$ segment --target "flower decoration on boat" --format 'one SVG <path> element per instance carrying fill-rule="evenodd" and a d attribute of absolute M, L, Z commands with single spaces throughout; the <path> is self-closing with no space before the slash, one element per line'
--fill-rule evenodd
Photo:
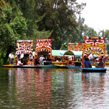
<path fill-rule="evenodd" d="M 83 51 L 84 47 L 84 43 L 68 43 L 68 50 L 75 51 Z"/>

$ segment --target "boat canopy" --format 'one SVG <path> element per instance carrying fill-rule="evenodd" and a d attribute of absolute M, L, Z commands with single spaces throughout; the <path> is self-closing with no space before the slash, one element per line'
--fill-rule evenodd
<path fill-rule="evenodd" d="M 63 56 L 64 54 L 67 50 L 52 50 L 52 56 Z"/>
<path fill-rule="evenodd" d="M 52 47 L 51 49 L 52 43 L 52 39 L 37 39 L 36 42 L 36 46 L 35 51 L 36 59 L 38 57 L 39 53 L 44 52 L 42 53 L 47 52 L 49 57 L 52 58 Z"/>
<path fill-rule="evenodd" d="M 73 52 L 76 58 L 77 57 L 82 57 L 82 55 L 83 51 L 73 51 Z"/>
<path fill-rule="evenodd" d="M 63 54 L 66 55 L 74 55 L 73 51 L 67 51 Z"/>
<path fill-rule="evenodd" d="M 61 50 L 52 50 L 52 56 L 63 56 L 64 54 L 67 55 L 71 55 L 69 56 L 74 55 L 76 56 L 74 57 L 81 57 L 83 52 L 81 51 L 73 51 Z"/>

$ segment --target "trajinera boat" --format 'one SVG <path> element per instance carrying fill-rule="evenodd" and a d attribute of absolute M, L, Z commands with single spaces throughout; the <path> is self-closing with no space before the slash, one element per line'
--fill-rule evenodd
<path fill-rule="evenodd" d="M 84 51 L 83 49 L 82 60 L 82 72 L 106 72 L 105 63 L 105 37 L 93 36 L 89 37 L 85 36 Z M 89 66 L 85 66 L 85 60 L 88 60 L 89 61 L 91 65 Z M 102 66 L 98 66 L 100 65 L 99 63 L 101 59 L 102 63 Z"/>

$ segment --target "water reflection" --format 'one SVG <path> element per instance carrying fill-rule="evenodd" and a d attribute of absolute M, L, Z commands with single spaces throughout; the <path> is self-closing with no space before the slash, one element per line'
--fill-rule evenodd
<path fill-rule="evenodd" d="M 18 108 L 27 109 L 25 108 L 34 109 L 62 109 L 99 109 L 97 108 L 104 109 L 109 108 L 108 104 L 109 100 L 108 96 L 109 96 L 108 91 L 109 87 L 108 82 L 109 78 L 108 73 L 83 73 L 79 71 L 81 70 L 71 69 L 38 69 L 22 68 L 19 68 L 15 69 L 0 69 L 0 107 L 3 108 Z"/>
<path fill-rule="evenodd" d="M 45 108 L 50 107 L 51 103 L 52 95 L 51 88 L 52 84 L 51 71 L 52 70 L 47 70 L 46 68 L 46 72 L 44 69 L 36 69 L 35 72 L 35 91 L 36 103 L 36 107 Z"/>
<path fill-rule="evenodd" d="M 81 72 L 78 73 L 75 69 L 67 70 L 69 69 L 22 69 L 18 68 L 20 69 L 16 69 L 16 97 L 19 105 L 23 107 L 27 106 L 30 108 L 35 108 L 33 107 L 42 108 L 40 109 L 45 108 L 45 109 L 48 108 L 67 108 L 71 106 L 72 106 L 72 101 L 73 99 L 73 104 L 75 104 L 78 99 L 77 97 L 81 91 L 82 86 L 81 81 Z M 75 103 L 74 102 L 75 100 Z"/>
<path fill-rule="evenodd" d="M 88 108 L 94 108 L 92 107 L 98 108 L 100 106 L 101 108 L 104 102 L 104 95 L 105 97 L 104 93 L 105 79 L 104 77 L 105 73 L 82 73 L 82 86 L 83 100 L 83 106 L 81 107 Z"/>
<path fill-rule="evenodd" d="M 81 72 L 76 73 L 75 69 L 66 70 L 64 69 L 59 69 L 61 70 L 57 70 L 53 72 L 52 73 L 52 88 L 53 86 L 52 91 L 53 89 L 52 99 L 54 103 L 52 106 L 58 108 L 64 108 L 66 109 L 71 108 L 75 108 L 73 107 L 79 103 L 76 101 L 79 101 L 79 96 L 81 96 L 81 87 L 82 89 L 81 85 L 82 87 L 81 82 Z"/>
<path fill-rule="evenodd" d="M 12 69 L 6 69 L 0 68 L 0 108 L 4 108 L 2 109 L 6 108 L 10 108 L 13 107 L 14 109 L 15 105 L 14 107 L 15 102 L 14 95 L 14 70 Z"/>
<path fill-rule="evenodd" d="M 40 69 L 17 69 L 16 74 L 16 85 L 17 97 L 20 105 L 22 104 L 23 107 L 28 106 L 30 108 L 36 107 L 39 108 L 43 108 L 43 107 L 45 108 L 50 107 L 51 97 L 51 84 L 52 86 L 51 81 L 52 81 L 51 78 L 51 74 L 50 70 L 46 71 L 48 70 Z"/>

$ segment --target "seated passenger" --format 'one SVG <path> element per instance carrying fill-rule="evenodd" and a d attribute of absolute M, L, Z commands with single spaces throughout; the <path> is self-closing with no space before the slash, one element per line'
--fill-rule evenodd
<path fill-rule="evenodd" d="M 103 62 L 101 58 L 100 61 L 97 66 L 97 68 L 103 68 Z"/>
<path fill-rule="evenodd" d="M 91 68 L 92 67 L 90 62 L 88 58 L 86 58 L 84 62 L 85 68 Z"/>
<path fill-rule="evenodd" d="M 39 60 L 37 59 L 35 59 L 35 65 L 39 65 Z"/>
<path fill-rule="evenodd" d="M 33 55 L 32 51 L 29 55 L 29 57 L 30 61 L 33 61 Z"/>
<path fill-rule="evenodd" d="M 20 58 L 17 63 L 17 65 L 21 65 L 20 66 L 24 64 L 20 61 L 22 60 Z"/>
<path fill-rule="evenodd" d="M 39 57 L 40 65 L 43 65 L 43 60 L 45 59 L 42 54 L 40 58 Z"/>

